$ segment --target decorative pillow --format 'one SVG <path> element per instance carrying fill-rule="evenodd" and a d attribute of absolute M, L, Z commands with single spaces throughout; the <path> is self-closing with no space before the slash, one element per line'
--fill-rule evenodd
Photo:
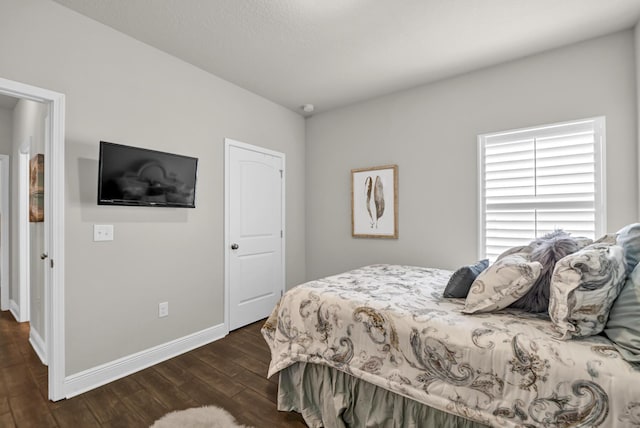
<path fill-rule="evenodd" d="M 473 265 L 464 266 L 455 271 L 451 277 L 444 291 L 443 296 L 446 298 L 464 298 L 466 297 L 473 282 L 479 274 L 485 270 L 489 265 L 489 259 L 484 259 Z"/>
<path fill-rule="evenodd" d="M 609 316 L 604 332 L 614 344 L 624 359 L 630 362 L 640 363 L 640 265 L 636 265 L 631 274 L 624 285 L 620 294 L 613 304 Z"/>
<path fill-rule="evenodd" d="M 510 248 L 506 250 L 497 257 L 496 261 L 500 260 L 506 257 L 514 254 L 518 254 L 527 257 L 531 254 L 532 250 L 532 248 L 529 244 L 525 246 L 519 246 Z"/>
<path fill-rule="evenodd" d="M 513 307 L 523 309 L 530 312 L 544 312 L 548 311 L 550 290 L 549 290 L 551 279 L 556 262 L 567 255 L 578 251 L 578 244 L 568 233 L 561 230 L 557 230 L 541 237 L 531 242 L 530 247 L 533 249 L 529 257 L 529 261 L 537 261 L 541 263 L 542 269 L 540 276 L 532 287 L 526 294 L 511 305 Z"/>
<path fill-rule="evenodd" d="M 553 275 L 550 288 L 550 295 L 549 314 L 554 325 L 563 340 L 599 334 L 605 327 L 611 306 L 618 295 L 626 277 L 624 257 L 624 252 L 621 246 L 595 243 L 577 252 L 567 256 L 557 263 Z"/>
<path fill-rule="evenodd" d="M 497 261 L 479 275 L 473 283 L 467 297 L 463 313 L 489 312 L 504 309 L 521 297 L 531 288 L 539 276 L 542 268 L 540 262 L 530 262 L 523 256 L 519 254 L 512 254 Z"/>
<path fill-rule="evenodd" d="M 579 250 L 583 249 L 585 247 L 594 243 L 592 239 L 585 237 L 577 237 L 573 236 L 574 241 L 576 241 Z"/>
<path fill-rule="evenodd" d="M 624 248 L 627 273 L 631 273 L 640 260 L 640 223 L 636 223 L 625 226 L 617 232 L 616 244 Z"/>
<path fill-rule="evenodd" d="M 616 245 L 617 243 L 617 233 L 607 233 L 592 243 L 591 245 L 597 244 Z"/>

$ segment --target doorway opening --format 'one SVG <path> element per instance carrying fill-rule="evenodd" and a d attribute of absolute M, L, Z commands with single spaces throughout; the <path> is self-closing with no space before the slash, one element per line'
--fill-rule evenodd
<path fill-rule="evenodd" d="M 0 94 L 19 99 L 35 101 L 46 106 L 47 115 L 43 119 L 43 134 L 42 181 L 44 186 L 40 195 L 29 194 L 30 207 L 37 203 L 45 214 L 40 226 L 42 230 L 41 264 L 37 267 L 42 269 L 44 287 L 42 291 L 43 306 L 42 317 L 43 330 L 40 334 L 42 352 L 48 364 L 48 399 L 55 401 L 65 398 L 64 311 L 64 118 L 65 96 L 56 92 L 9 80 L 0 78 Z M 2 287 L 2 298 L 8 292 Z M 15 295 L 19 296 L 25 290 L 18 290 Z M 32 313 L 27 313 L 31 319 Z M 34 196 L 40 200 L 33 200 Z"/>

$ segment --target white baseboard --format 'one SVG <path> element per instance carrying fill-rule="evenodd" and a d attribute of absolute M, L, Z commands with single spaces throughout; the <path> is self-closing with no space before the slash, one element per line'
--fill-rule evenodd
<path fill-rule="evenodd" d="M 29 341 L 32 347 L 41 361 L 44 365 L 48 365 L 46 355 L 46 346 L 43 340 L 37 331 L 31 327 L 29 337 Z"/>
<path fill-rule="evenodd" d="M 223 323 L 146 350 L 82 371 L 65 378 L 65 398 L 70 398 L 141 370 L 222 338 L 229 333 Z"/>
<path fill-rule="evenodd" d="M 11 299 L 10 301 L 10 305 L 9 309 L 14 318 L 17 322 L 20 322 L 20 309 L 19 305 L 14 301 L 16 300 Z"/>

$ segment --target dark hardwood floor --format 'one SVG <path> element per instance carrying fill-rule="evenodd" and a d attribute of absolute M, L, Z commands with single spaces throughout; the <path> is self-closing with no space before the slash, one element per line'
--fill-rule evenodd
<path fill-rule="evenodd" d="M 277 375 L 267 380 L 266 375 L 270 356 L 268 347 L 260 334 L 261 321 L 232 332 L 225 338 L 76 397 L 54 403 L 47 400 L 47 369 L 41 363 L 28 342 L 28 323 L 16 323 L 11 314 L 6 311 L 0 313 L 0 427 L 71 427 L 75 428 L 94 427 L 147 427 L 167 412 L 205 405 L 216 405 L 229 411 L 240 423 L 257 427 L 307 427 L 299 414 L 276 411 Z"/>

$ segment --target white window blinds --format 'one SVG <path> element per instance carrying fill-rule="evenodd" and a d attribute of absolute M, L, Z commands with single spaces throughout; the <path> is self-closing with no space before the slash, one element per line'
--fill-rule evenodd
<path fill-rule="evenodd" d="M 479 136 L 480 204 L 480 250 L 481 256 L 493 260 L 503 251 L 514 246 L 525 245 L 535 238 L 557 229 L 562 229 L 574 235 L 592 238 L 603 233 L 604 215 L 604 117 L 564 123 Z"/>

